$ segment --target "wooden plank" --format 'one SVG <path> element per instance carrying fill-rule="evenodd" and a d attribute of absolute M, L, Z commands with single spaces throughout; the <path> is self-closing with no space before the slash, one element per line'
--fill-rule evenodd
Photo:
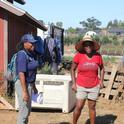
<path fill-rule="evenodd" d="M 106 67 L 105 68 L 105 72 L 111 72 L 112 70 L 112 68 Z"/>
<path fill-rule="evenodd" d="M 104 76 L 104 80 L 109 80 L 111 75 L 105 74 Z"/>
<path fill-rule="evenodd" d="M 113 65 L 112 71 L 111 74 L 110 80 L 106 88 L 105 93 L 105 99 L 109 99 L 110 91 L 111 93 L 112 86 L 114 82 L 115 74 L 116 76 L 118 66 L 117 65 Z"/>
<path fill-rule="evenodd" d="M 0 95 L 0 102 L 1 102 L 9 109 L 13 109 L 15 108 L 2 97 Z"/>
<path fill-rule="evenodd" d="M 114 103 L 115 101 L 119 101 L 120 98 L 124 98 L 123 97 L 124 88 L 123 90 L 124 86 L 124 75 L 122 76 L 121 77 L 119 81 L 120 81 L 120 82 L 116 91 L 116 94 L 115 94 L 113 99 Z"/>

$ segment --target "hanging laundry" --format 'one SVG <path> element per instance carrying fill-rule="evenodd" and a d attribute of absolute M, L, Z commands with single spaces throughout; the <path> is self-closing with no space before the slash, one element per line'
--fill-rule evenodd
<path fill-rule="evenodd" d="M 62 49 L 61 40 L 56 38 L 55 40 L 55 44 L 57 45 L 55 45 L 57 49 L 57 63 L 60 64 L 62 60 Z"/>
<path fill-rule="evenodd" d="M 49 65 L 52 61 L 52 58 L 48 47 L 49 37 L 48 37 L 44 39 L 44 54 L 45 52 L 44 59 L 46 63 L 47 61 Z"/>
<path fill-rule="evenodd" d="M 38 41 L 35 43 L 35 51 L 39 54 L 45 55 L 44 54 L 44 42 L 41 38 L 40 36 L 35 36 L 34 39 Z"/>
<path fill-rule="evenodd" d="M 37 54 L 35 54 L 40 66 L 41 66 L 45 63 L 44 56 L 44 42 L 41 38 L 40 36 L 35 36 L 34 39 L 38 41 L 35 43 L 35 53 Z"/>

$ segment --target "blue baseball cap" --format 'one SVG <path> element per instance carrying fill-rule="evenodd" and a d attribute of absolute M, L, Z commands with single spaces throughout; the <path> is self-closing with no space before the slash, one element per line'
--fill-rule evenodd
<path fill-rule="evenodd" d="M 30 34 L 26 34 L 22 36 L 21 41 L 22 42 L 24 43 L 25 42 L 35 43 L 37 40 L 35 40 L 33 36 Z"/>

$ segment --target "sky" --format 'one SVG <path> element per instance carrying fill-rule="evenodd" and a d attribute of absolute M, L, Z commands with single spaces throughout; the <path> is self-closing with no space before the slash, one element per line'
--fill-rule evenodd
<path fill-rule="evenodd" d="M 82 26 L 78 23 L 81 21 L 86 21 L 88 17 L 89 18 L 93 17 L 97 19 L 102 22 L 101 28 L 107 26 L 108 22 L 111 20 L 113 21 L 115 19 L 124 21 L 124 0 L 25 0 L 26 2 L 26 4 L 25 5 L 17 4 L 18 3 L 14 2 L 15 5 L 24 10 L 34 17 L 39 20 L 42 20 L 46 23 L 44 24 L 53 23 L 51 22 L 55 23 L 61 21 L 63 24 L 63 28 L 68 29 L 66 28 L 72 27 L 74 28 L 79 27 L 81 28 Z"/>

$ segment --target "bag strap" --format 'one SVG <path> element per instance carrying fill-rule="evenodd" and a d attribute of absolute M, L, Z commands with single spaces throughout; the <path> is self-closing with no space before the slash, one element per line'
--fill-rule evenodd
<path fill-rule="evenodd" d="M 10 63 L 8 63 L 8 69 L 9 69 L 13 71 L 13 69 L 12 68 L 16 58 L 17 54 L 16 52 L 12 57 L 10 61 Z"/>

